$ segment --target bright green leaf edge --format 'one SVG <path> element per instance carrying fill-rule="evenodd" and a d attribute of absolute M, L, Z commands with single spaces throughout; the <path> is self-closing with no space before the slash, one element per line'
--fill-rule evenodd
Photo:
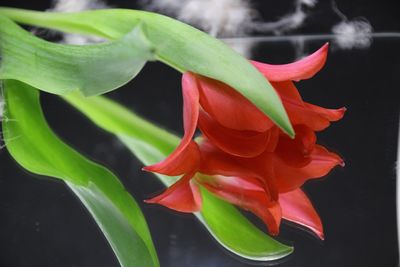
<path fill-rule="evenodd" d="M 0 68 L 0 79 L 13 79 L 21 81 L 41 90 L 56 94 L 63 95 L 76 90 L 80 90 L 86 96 L 102 94 L 120 87 L 134 78 L 140 71 L 147 61 L 154 58 L 151 46 L 142 32 L 142 27 L 138 23 L 131 31 L 117 40 L 105 43 L 85 46 L 58 44 L 45 41 L 24 30 L 8 18 L 0 15 L 0 53 L 1 57 Z"/>
<path fill-rule="evenodd" d="M 191 71 L 223 82 L 234 88 L 252 102 L 274 121 L 284 131 L 293 137 L 295 134 L 286 112 L 279 97 L 269 82 L 248 61 L 222 42 L 188 25 L 165 16 L 154 13 L 135 10 L 119 9 L 112 9 L 88 11 L 76 13 L 60 13 L 42 12 L 10 8 L 0 8 L 0 15 L 4 15 L 18 22 L 80 34 L 93 35 L 113 40 L 120 38 L 130 32 L 137 25 L 138 21 L 142 22 L 146 36 L 155 49 L 156 58 L 161 61 L 181 71 Z"/>
<path fill-rule="evenodd" d="M 140 160 L 146 165 L 149 165 L 160 161 L 172 152 L 179 142 L 180 138 L 154 125 L 138 116 L 124 107 L 113 101 L 101 96 L 85 98 L 76 93 L 63 97 L 66 101 L 79 110 L 98 126 L 107 131 L 117 136 L 133 153 Z M 269 261 L 279 259 L 285 257 L 293 252 L 293 248 L 280 243 L 264 233 L 247 220 L 235 207 L 228 203 L 219 199 L 211 194 L 207 190 L 202 190 L 203 203 L 202 212 L 195 214 L 219 243 L 228 250 L 244 258 L 256 261 Z M 171 186 L 178 178 L 161 175 L 156 175 L 165 186 Z"/>
<path fill-rule="evenodd" d="M 64 181 L 84 204 L 95 220 L 108 240 L 122 267 L 152 266 L 159 267 L 159 262 L 151 238 L 149 230 L 143 215 L 138 205 L 115 176 L 107 169 L 87 159 L 72 149 L 58 138 L 47 125 L 40 106 L 38 90 L 26 84 L 12 80 L 4 81 L 5 99 L 5 108 L 4 119 L 2 123 L 3 134 L 6 146 L 11 155 L 19 164 L 32 173 L 58 178 Z"/>

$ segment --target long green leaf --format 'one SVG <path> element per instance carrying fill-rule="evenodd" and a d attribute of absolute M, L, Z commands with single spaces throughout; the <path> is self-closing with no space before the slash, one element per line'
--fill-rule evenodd
<path fill-rule="evenodd" d="M 0 15 L 0 53 L 1 57 L 0 68 L 0 79 L 14 79 L 19 80 L 45 91 L 62 95 L 75 90 L 79 90 L 86 95 L 98 95 L 115 89 L 130 81 L 133 77 L 137 75 L 147 61 L 154 58 L 150 44 L 144 36 L 140 24 L 133 26 L 131 30 L 115 41 L 100 44 L 83 46 L 57 44 L 45 41 L 24 30 L 8 18 Z"/>
<path fill-rule="evenodd" d="M 68 102 L 82 112 L 96 124 L 102 128 L 116 135 L 144 164 L 148 165 L 162 160 L 176 147 L 179 142 L 179 138 L 156 126 L 143 119 L 116 103 L 106 98 L 100 96 L 96 97 L 84 98 L 76 94 L 72 94 L 65 97 Z M 232 252 L 244 258 L 260 261 L 265 261 L 277 259 L 284 257 L 292 252 L 293 248 L 289 247 L 278 242 L 261 231 L 252 224 L 235 208 L 231 205 L 213 196 L 205 190 L 202 190 L 203 203 L 202 212 L 195 214 L 219 243 Z M 157 175 L 164 185 L 169 186 L 177 180 L 177 177 L 170 177 L 162 175 Z"/>
<path fill-rule="evenodd" d="M 37 174 L 58 178 L 64 181 L 80 199 L 94 218 L 108 240 L 122 267 L 159 266 L 157 257 L 145 219 L 138 205 L 115 176 L 107 169 L 87 159 L 61 141 L 48 126 L 42 113 L 39 101 L 39 95 L 36 89 L 17 81 L 9 80 L 4 82 L 5 96 L 6 103 L 5 108 L 5 119 L 2 124 L 4 137 L 7 149 L 15 160 L 26 169 Z"/>
<path fill-rule="evenodd" d="M 220 41 L 190 26 L 168 17 L 153 13 L 134 10 L 114 9 L 90 11 L 77 13 L 59 13 L 41 12 L 9 8 L 0 8 L 0 13 L 18 22 L 36 25 L 68 32 L 98 36 L 114 40 L 128 34 L 137 25 L 138 21 L 142 22 L 146 36 L 154 47 L 157 59 L 181 71 L 191 71 L 223 82 L 234 88 L 250 100 L 290 135 L 294 137 L 294 132 L 284 108 L 276 92 L 268 81 L 244 58 Z"/>

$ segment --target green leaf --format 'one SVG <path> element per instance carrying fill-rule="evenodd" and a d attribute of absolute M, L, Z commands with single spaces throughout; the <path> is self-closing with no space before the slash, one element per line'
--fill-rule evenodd
<path fill-rule="evenodd" d="M 83 113 L 97 125 L 107 131 L 116 135 L 146 166 L 160 161 L 172 152 L 179 142 L 179 138 L 141 118 L 118 104 L 106 98 L 100 96 L 87 98 L 84 98 L 75 93 L 64 97 L 68 102 Z M 265 261 L 277 259 L 287 256 L 293 251 L 293 248 L 282 244 L 268 236 L 252 224 L 233 206 L 215 197 L 205 190 L 202 190 L 203 203 L 202 212 L 195 214 L 210 232 L 215 239 L 228 250 L 244 258 L 259 261 Z M 177 177 L 172 177 L 161 175 L 156 175 L 164 185 L 169 186 L 177 180 Z"/>
<path fill-rule="evenodd" d="M 40 106 L 38 91 L 26 84 L 17 81 L 9 80 L 4 82 L 5 96 L 5 119 L 2 124 L 6 146 L 11 155 L 19 164 L 32 173 L 58 178 L 64 181 L 80 199 L 92 215 L 106 237 L 117 257 L 122 267 L 153 266 L 159 266 L 157 257 L 145 219 L 138 205 L 115 176 L 107 169 L 87 159 L 61 141 L 47 125 Z"/>
<path fill-rule="evenodd" d="M 8 8 L 0 8 L 0 13 L 16 21 L 20 22 L 73 33 L 93 35 L 114 40 L 120 38 L 132 31 L 139 21 L 143 23 L 143 28 L 146 36 L 155 49 L 156 58 L 165 63 L 181 71 L 190 71 L 224 82 L 238 91 L 252 102 L 286 132 L 291 136 L 294 136 L 294 132 L 284 108 L 277 94 L 271 85 L 248 61 L 222 42 L 190 26 L 168 17 L 153 13 L 134 10 L 115 9 L 88 11 L 77 13 L 58 13 L 42 12 Z"/>
<path fill-rule="evenodd" d="M 202 187 L 203 205 L 201 214 L 197 215 L 201 221 L 204 220 L 206 226 L 214 237 L 221 243 L 226 244 L 225 248 L 238 255 L 252 260 L 263 261 L 267 261 L 276 260 L 285 257 L 293 252 L 293 248 L 282 244 L 268 236 L 257 228 L 242 215 L 238 211 L 235 207 L 215 197 Z"/>
<path fill-rule="evenodd" d="M 36 37 L 23 29 L 6 17 L 0 15 L 0 53 L 1 57 L 0 68 L 0 79 L 13 79 L 22 81 L 36 88 L 52 93 L 62 95 L 78 89 L 85 95 L 98 95 L 115 89 L 128 82 L 138 74 L 148 59 L 154 58 L 151 46 L 144 36 L 140 24 L 133 26 L 132 30 L 115 41 L 99 44 L 82 46 L 58 44 L 48 42 Z"/>

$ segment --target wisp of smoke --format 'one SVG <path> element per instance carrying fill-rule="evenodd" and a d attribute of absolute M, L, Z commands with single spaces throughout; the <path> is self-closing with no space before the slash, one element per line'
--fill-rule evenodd
<path fill-rule="evenodd" d="M 294 0 L 294 11 L 281 17 L 278 21 L 268 22 L 264 22 L 260 21 L 261 16 L 257 10 L 252 6 L 252 2 L 247 0 L 146 0 L 142 0 L 141 3 L 145 9 L 162 13 L 175 17 L 180 20 L 193 25 L 203 30 L 216 37 L 242 37 L 247 35 L 251 32 L 281 34 L 296 29 L 302 26 L 308 16 L 304 9 L 306 7 L 314 7 L 318 0 Z M 227 42 L 231 46 L 238 52 L 246 56 L 250 56 L 252 47 L 252 42 L 239 43 L 235 42 Z"/>
<path fill-rule="evenodd" d="M 202 29 L 214 36 L 223 37 L 233 37 L 242 36 L 252 32 L 266 33 L 270 32 L 278 34 L 298 28 L 302 25 L 307 17 L 303 7 L 314 7 L 318 0 L 295 0 L 295 12 L 282 16 L 279 20 L 271 22 L 260 22 L 260 13 L 251 5 L 251 1 L 239 0 L 166 0 L 162 1 L 158 0 L 142 0 L 141 2 L 145 9 L 156 11 L 176 17 L 178 19 L 193 25 Z"/>
<path fill-rule="evenodd" d="M 255 22 L 253 26 L 254 31 L 264 33 L 271 32 L 278 35 L 288 31 L 296 29 L 300 27 L 304 22 L 307 16 L 304 11 L 300 8 L 296 8 L 296 12 L 292 13 L 282 16 L 279 20 L 272 22 L 265 22 L 257 23 Z"/>
<path fill-rule="evenodd" d="M 282 16 L 279 20 L 271 22 L 253 22 L 253 30 L 257 32 L 264 33 L 271 32 L 278 35 L 301 27 L 304 23 L 308 16 L 306 12 L 304 11 L 304 7 L 313 7 L 317 4 L 317 0 L 295 0 L 295 8 L 294 12 L 286 14 L 287 15 Z"/>
<path fill-rule="evenodd" d="M 175 17 L 180 20 L 193 25 L 206 31 L 211 35 L 220 37 L 225 36 L 244 36 L 251 28 L 252 23 L 259 13 L 252 8 L 249 1 L 243 0 L 168 0 L 164 1 L 154 0 L 143 0 L 142 4 L 146 9 L 170 15 Z"/>
<path fill-rule="evenodd" d="M 77 12 L 85 10 L 96 9 L 106 8 L 106 4 L 99 0 L 53 0 L 53 6 L 52 11 L 59 12 Z"/>
<path fill-rule="evenodd" d="M 373 30 L 371 24 L 367 21 L 363 19 L 355 19 L 351 21 L 343 21 L 333 26 L 332 31 L 335 35 L 335 44 L 339 46 L 339 47 L 343 49 L 362 48 L 367 48 L 371 45 L 372 41 L 372 37 L 371 35 Z"/>
<path fill-rule="evenodd" d="M 370 23 L 364 18 L 357 18 L 352 20 L 348 20 L 347 16 L 340 11 L 335 1 L 332 1 L 332 10 L 341 18 L 341 22 L 340 22 L 332 27 L 332 31 L 335 35 L 334 44 L 343 49 L 362 48 L 367 48 L 371 45 L 372 41 L 372 35 L 373 29 Z"/>
<path fill-rule="evenodd" d="M 300 28 L 305 22 L 308 17 L 307 8 L 313 8 L 317 4 L 318 0 L 292 0 L 294 4 L 293 12 L 283 15 L 279 20 L 268 22 L 264 22 L 260 21 L 260 14 L 254 7 L 251 1 L 245 0 L 139 0 L 145 9 L 166 14 L 193 25 L 203 30 L 216 37 L 242 37 L 248 35 L 253 32 L 262 33 L 271 33 L 278 35 Z M 332 31 L 335 35 L 335 43 L 337 47 L 345 49 L 369 47 L 372 41 L 371 37 L 372 27 L 366 19 L 360 19 L 348 20 L 346 16 L 337 8 L 336 3 L 332 0 L 332 10 L 341 18 L 340 22 L 332 27 Z M 100 0 L 54 0 L 54 7 L 50 10 L 61 12 L 76 12 L 91 9 L 107 8 L 106 4 Z M 102 39 L 94 37 L 90 37 L 73 34 L 65 34 L 63 41 L 70 44 L 84 44 L 104 41 Z M 246 56 L 250 56 L 253 43 L 247 42 L 238 44 L 234 42 L 228 43 L 240 53 Z M 301 55 L 301 51 L 297 54 Z"/>

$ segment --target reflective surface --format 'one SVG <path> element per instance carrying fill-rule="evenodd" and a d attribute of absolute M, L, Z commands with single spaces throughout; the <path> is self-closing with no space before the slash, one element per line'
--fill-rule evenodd
<path fill-rule="evenodd" d="M 281 266 L 397 266 L 398 254 L 395 193 L 396 183 L 395 165 L 399 116 L 400 53 L 397 48 L 400 44 L 400 38 L 375 38 L 369 50 L 339 50 L 331 49 L 326 66 L 316 77 L 298 84 L 304 100 L 326 107 L 348 107 L 346 117 L 318 135 L 320 143 L 339 153 L 346 160 L 346 168 L 333 170 L 327 177 L 307 183 L 304 188 L 319 212 L 325 228 L 326 240 L 322 242 L 308 233 L 284 224 L 278 239 L 285 243 L 294 245 L 296 251 L 285 260 L 275 263 Z M 41 177 L 34 177 L 22 170 L 3 149 L 0 154 L 0 266 L 118 266 L 116 259 L 101 233 L 79 201 L 61 182 Z M 43 107 L 50 124 L 61 137 L 84 154 L 104 164 L 115 172 L 142 207 L 149 224 L 162 266 L 184 267 L 223 266 L 237 267 L 252 266 L 250 262 L 243 262 L 219 246 L 192 215 L 179 214 L 158 206 L 143 204 L 142 200 L 162 191 L 162 186 L 153 175 L 139 171 L 142 165 L 110 135 L 101 131 L 56 96 L 42 94 Z M 160 63 L 149 63 L 138 77 L 122 89 L 108 95 L 145 117 L 178 133 L 182 132 L 180 81 L 180 74 Z M 259 40 L 254 44 L 253 59 L 271 63 L 286 63 L 293 60 L 296 53 L 292 42 L 270 42 Z M 310 53 L 322 45 L 326 40 L 306 41 L 304 53 Z M 263 227 L 258 219 L 251 217 L 255 223 Z"/>

